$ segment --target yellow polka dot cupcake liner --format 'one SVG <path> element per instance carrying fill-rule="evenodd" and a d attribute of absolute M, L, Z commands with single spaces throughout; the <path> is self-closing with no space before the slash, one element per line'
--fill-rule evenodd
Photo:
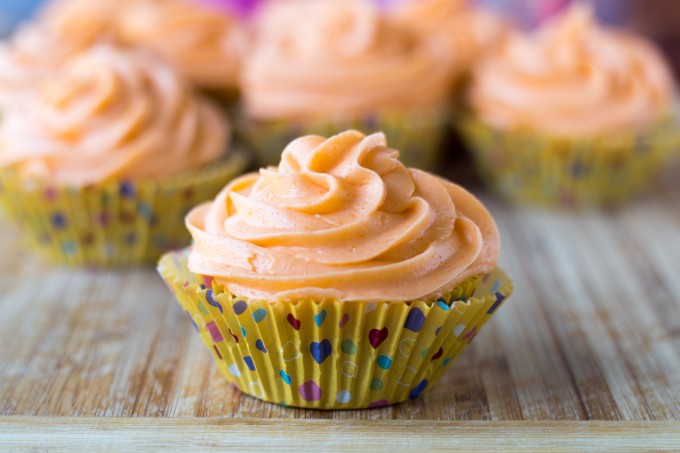
<path fill-rule="evenodd" d="M 661 121 L 643 132 L 622 134 L 611 137 L 584 139 L 559 139 L 522 131 L 501 131 L 487 125 L 473 116 L 466 116 L 458 120 L 458 125 L 485 183 L 494 191 L 510 201 L 552 207 L 603 207 L 619 205 L 650 187 L 663 166 L 680 149 L 680 137 L 676 120 L 672 119 Z"/>
<path fill-rule="evenodd" d="M 476 286 L 473 296 L 457 299 L 448 296 L 435 301 L 387 302 L 377 303 L 304 300 L 296 302 L 250 301 L 227 292 L 209 278 L 191 274 L 187 268 L 188 251 L 167 253 L 159 263 L 159 270 L 203 341 L 214 357 L 223 376 L 245 393 L 263 400 L 287 406 L 320 409 L 347 409 L 381 407 L 415 398 L 434 385 L 458 355 L 510 295 L 513 286 L 503 271 L 497 269 L 472 284 Z"/>
<path fill-rule="evenodd" d="M 367 134 L 375 132 L 385 132 L 391 148 L 399 150 L 401 162 L 408 167 L 412 167 L 428 170 L 436 169 L 441 157 L 441 150 L 450 116 L 448 109 L 433 109 L 428 111 L 399 112 L 381 113 L 353 119 L 321 122 L 296 123 L 288 120 L 268 121 L 261 121 L 242 119 L 239 124 L 239 133 L 242 139 L 254 152 L 261 166 L 278 165 L 283 150 L 293 140 L 304 135 L 318 135 L 329 137 L 351 129 L 359 130 Z"/>
<path fill-rule="evenodd" d="M 189 245 L 190 237 L 184 225 L 184 218 L 188 210 L 199 203 L 213 198 L 229 180 L 243 172 L 249 163 L 247 155 L 242 152 L 233 152 L 227 160 L 182 176 L 164 180 L 136 182 L 113 182 L 85 187 L 63 187 L 23 179 L 12 170 L 0 170 L 0 204 L 4 209 L 7 220 L 17 225 L 29 246 L 46 259 L 60 264 L 94 266 L 104 266 L 155 262 L 163 252 Z"/>

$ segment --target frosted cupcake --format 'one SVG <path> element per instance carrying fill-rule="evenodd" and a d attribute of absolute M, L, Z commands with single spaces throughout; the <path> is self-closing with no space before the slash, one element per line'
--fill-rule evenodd
<path fill-rule="evenodd" d="M 69 59 L 93 45 L 100 42 L 110 42 L 115 39 L 112 20 L 125 1 L 99 0 L 61 0 L 49 2 L 39 14 L 35 21 L 23 26 L 7 41 L 0 44 L 0 104 L 9 103 L 58 69 Z"/>
<path fill-rule="evenodd" d="M 533 35 L 515 34 L 477 68 L 469 99 L 472 115 L 465 120 L 464 130 L 479 167 L 492 187 L 512 200 L 549 204 L 605 205 L 620 202 L 648 186 L 676 141 L 676 127 L 672 112 L 676 94 L 669 69 L 657 50 L 643 38 L 597 24 L 588 8 L 575 6 Z"/>
<path fill-rule="evenodd" d="M 186 210 L 195 203 L 212 197 L 232 177 L 244 167 L 244 157 L 228 149 L 229 128 L 219 109 L 193 92 L 187 82 L 165 63 L 142 51 L 124 51 L 108 46 L 97 46 L 82 54 L 36 87 L 5 113 L 0 132 L 0 201 L 37 250 L 58 262 L 81 264 L 114 264 L 154 260 L 163 250 L 186 244 L 188 238 L 180 225 Z"/>
<path fill-rule="evenodd" d="M 451 65 L 448 57 L 439 47 L 420 40 L 410 31 L 391 22 L 368 0 L 292 1 L 267 3 L 258 20 L 257 42 L 245 60 L 242 81 L 243 99 L 244 133 L 259 153 L 261 164 L 274 164 L 279 161 L 281 149 L 293 138 L 308 133 L 330 134 L 353 128 L 369 131 L 382 130 L 401 151 L 405 164 L 421 167 L 432 167 L 437 160 L 442 128 L 446 120 L 446 97 L 451 74 Z"/>
<path fill-rule="evenodd" d="M 420 170 L 407 168 L 398 161 L 398 152 L 387 147 L 384 134 L 365 135 L 352 130 L 328 139 L 307 135 L 288 144 L 279 165 L 234 180 L 212 202 L 197 207 L 188 214 L 186 222 L 195 242 L 190 252 L 166 254 L 158 267 L 194 323 L 225 377 L 246 393 L 268 401 L 295 406 L 326 409 L 376 407 L 416 397 L 435 382 L 448 365 L 510 293 L 512 285 L 496 266 L 500 239 L 493 219 L 481 203 L 459 186 Z"/>
<path fill-rule="evenodd" d="M 491 48 L 500 44 L 509 29 L 507 24 L 498 16 L 488 11 L 473 7 L 468 0 L 399 0 L 392 14 L 393 20 L 402 26 L 410 29 L 423 39 L 432 41 L 433 45 L 439 46 L 452 58 L 456 80 L 467 74 L 473 64 Z"/>
<path fill-rule="evenodd" d="M 151 49 L 176 64 L 193 83 L 202 89 L 225 100 L 230 100 L 235 96 L 237 85 L 237 78 L 241 68 L 241 60 L 247 44 L 247 33 L 236 17 L 230 15 L 222 9 L 213 8 L 196 1 L 184 0 L 147 0 L 132 3 L 121 13 L 118 23 L 118 33 L 122 42 Z"/>

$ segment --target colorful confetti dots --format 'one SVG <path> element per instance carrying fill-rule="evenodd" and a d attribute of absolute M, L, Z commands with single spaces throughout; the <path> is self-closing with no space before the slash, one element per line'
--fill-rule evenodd
<path fill-rule="evenodd" d="M 409 312 L 404 325 L 404 328 L 410 330 L 414 332 L 419 332 L 422 328 L 426 318 L 422 311 L 418 308 L 412 308 Z"/>
<path fill-rule="evenodd" d="M 236 315 L 239 315 L 246 311 L 247 307 L 247 305 L 245 301 L 239 300 L 233 306 L 233 310 Z"/>
<path fill-rule="evenodd" d="M 353 355 L 357 352 L 357 348 L 356 344 L 353 340 L 349 339 L 345 339 L 341 344 L 341 348 L 342 352 L 348 355 Z"/>
<path fill-rule="evenodd" d="M 253 360 L 251 356 L 244 356 L 243 359 L 246 364 L 251 371 L 255 371 L 256 368 L 255 367 Z"/>
<path fill-rule="evenodd" d="M 323 394 L 322 390 L 316 382 L 311 380 L 304 383 L 299 386 L 299 392 L 303 400 L 308 401 L 316 401 L 320 400 Z"/>
<path fill-rule="evenodd" d="M 384 355 L 380 355 L 377 359 L 376 362 L 379 367 L 385 370 L 389 369 L 391 367 L 392 363 L 392 359 L 388 356 Z"/>
<path fill-rule="evenodd" d="M 252 316 L 256 323 L 260 322 L 266 318 L 267 314 L 266 310 L 260 308 L 254 311 Z"/>
<path fill-rule="evenodd" d="M 318 364 L 322 364 L 326 359 L 326 358 L 330 356 L 332 352 L 332 345 L 330 341 L 325 339 L 320 342 L 312 342 L 310 345 L 310 351 L 314 359 Z"/>

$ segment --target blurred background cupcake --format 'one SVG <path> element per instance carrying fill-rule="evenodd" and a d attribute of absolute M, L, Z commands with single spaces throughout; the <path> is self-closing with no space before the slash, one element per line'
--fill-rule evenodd
<path fill-rule="evenodd" d="M 176 0 L 133 0 L 123 7 L 117 23 L 118 38 L 125 44 L 148 48 L 158 53 L 174 63 L 196 86 L 221 100 L 230 102 L 237 96 L 237 81 L 243 55 L 247 47 L 248 39 L 246 28 L 228 9 L 206 1 Z"/>
<path fill-rule="evenodd" d="M 109 45 L 98 45 L 81 54 L 40 82 L 4 111 L 0 132 L 0 200 L 12 221 L 18 224 L 35 249 L 55 261 L 76 264 L 116 264 L 154 260 L 163 250 L 184 245 L 189 241 L 182 224 L 186 210 L 197 202 L 211 198 L 232 177 L 247 165 L 244 157 L 229 148 L 230 128 L 220 109 L 194 92 L 188 81 L 158 57 L 142 50 L 121 50 Z"/>
<path fill-rule="evenodd" d="M 372 131 L 384 131 L 402 154 L 402 159 L 407 165 L 430 169 L 436 164 L 447 114 L 447 95 L 452 76 L 453 60 L 445 50 L 390 19 L 369 0 L 291 0 L 266 3 L 257 16 L 256 42 L 244 61 L 242 77 L 243 111 L 242 132 L 258 154 L 261 165 L 272 164 L 279 162 L 279 153 L 292 138 L 309 133 L 329 135 L 350 128 Z"/>
<path fill-rule="evenodd" d="M 501 16 L 488 9 L 476 8 L 470 0 L 399 0 L 392 5 L 391 12 L 394 21 L 418 34 L 423 40 L 431 40 L 435 46 L 442 48 L 452 59 L 454 67 L 453 71 L 457 79 L 468 74 L 472 64 L 480 58 L 491 48 L 498 45 L 508 31 L 509 25 Z"/>
<path fill-rule="evenodd" d="M 607 205 L 620 202 L 647 187 L 670 152 L 677 148 L 676 121 L 673 114 L 676 92 L 669 67 L 652 43 L 639 36 L 599 24 L 588 6 L 576 4 L 533 33 L 516 32 L 477 66 L 468 99 L 471 113 L 463 122 L 463 130 L 485 182 L 511 200 L 549 204 Z"/>

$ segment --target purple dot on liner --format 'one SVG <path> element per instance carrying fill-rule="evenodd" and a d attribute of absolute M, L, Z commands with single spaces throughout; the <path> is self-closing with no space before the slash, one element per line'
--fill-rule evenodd
<path fill-rule="evenodd" d="M 213 290 L 207 290 L 206 295 L 206 300 L 208 304 L 216 308 L 221 312 L 219 313 L 223 313 L 223 309 L 221 304 L 216 301 L 215 300 L 213 296 L 214 296 Z M 236 311 L 236 308 L 234 308 L 234 311 Z"/>
<path fill-rule="evenodd" d="M 213 341 L 217 343 L 217 342 L 221 342 L 224 338 L 218 327 L 214 321 L 212 321 L 208 323 L 207 322 L 206 327 L 210 334 Z"/>
<path fill-rule="evenodd" d="M 404 328 L 410 330 L 414 332 L 418 332 L 421 330 L 426 318 L 422 311 L 418 308 L 412 308 L 409 312 L 404 324 Z"/>
<path fill-rule="evenodd" d="M 506 296 L 502 294 L 497 292 L 496 295 L 496 300 L 486 313 L 488 314 L 492 314 L 501 304 L 504 300 Z"/>
<path fill-rule="evenodd" d="M 251 356 L 245 356 L 244 359 L 244 361 L 248 367 L 251 371 L 255 371 L 255 366 Z"/>
<path fill-rule="evenodd" d="M 370 403 L 367 407 L 370 408 L 378 408 L 388 406 L 390 405 L 390 402 L 388 400 L 384 399 L 380 400 L 378 400 Z"/>
<path fill-rule="evenodd" d="M 52 216 L 51 220 L 54 227 L 58 229 L 63 229 L 66 227 L 67 223 L 66 219 L 64 215 L 60 213 L 56 213 Z"/>
<path fill-rule="evenodd" d="M 235 314 L 239 315 L 246 311 L 247 307 L 246 301 L 240 300 L 233 305 L 233 310 Z"/>
<path fill-rule="evenodd" d="M 186 314 L 190 320 L 194 328 L 198 333 L 199 331 L 199 329 L 193 318 L 188 311 L 185 311 Z"/>
<path fill-rule="evenodd" d="M 435 332 L 435 336 L 437 336 L 440 332 L 442 327 L 441 326 L 437 328 Z"/>
<path fill-rule="evenodd" d="M 135 194 L 135 189 L 133 184 L 129 182 L 123 182 L 120 186 L 120 195 L 125 198 L 130 198 L 134 196 Z"/>
<path fill-rule="evenodd" d="M 109 221 L 109 217 L 107 213 L 106 212 L 102 212 L 98 214 L 96 220 L 99 225 L 104 226 L 108 225 Z"/>
<path fill-rule="evenodd" d="M 321 388 L 313 381 L 311 380 L 304 383 L 299 386 L 299 391 L 302 398 L 306 401 L 317 401 L 321 398 L 323 393 Z"/>

